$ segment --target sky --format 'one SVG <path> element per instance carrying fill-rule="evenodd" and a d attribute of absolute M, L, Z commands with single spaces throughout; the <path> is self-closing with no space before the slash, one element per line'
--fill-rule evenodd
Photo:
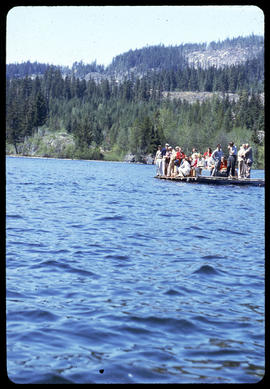
<path fill-rule="evenodd" d="M 38 62 L 71 67 L 74 62 L 83 61 L 86 65 L 95 61 L 101 65 L 109 65 L 114 57 L 130 50 L 139 49 L 146 46 L 164 44 L 165 46 L 189 43 L 200 43 L 223 40 L 240 36 L 259 35 L 264 35 L 264 13 L 259 7 L 250 5 L 240 6 L 176 6 L 22 6 L 13 8 L 7 13 L 6 36 L 6 63 Z"/>

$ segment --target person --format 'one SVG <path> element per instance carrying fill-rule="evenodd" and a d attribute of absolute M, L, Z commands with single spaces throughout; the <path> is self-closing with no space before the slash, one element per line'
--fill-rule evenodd
<path fill-rule="evenodd" d="M 237 158 L 238 162 L 238 178 L 244 178 L 245 176 L 245 163 L 244 158 L 245 148 L 245 144 L 242 144 L 242 146 L 240 146 L 240 148 L 238 152 Z"/>
<path fill-rule="evenodd" d="M 228 162 L 227 167 L 227 177 L 231 177 L 235 176 L 235 169 L 237 158 L 237 149 L 233 142 L 229 142 L 228 146 L 229 154 Z"/>
<path fill-rule="evenodd" d="M 167 175 L 168 167 L 170 160 L 170 159 L 172 152 L 172 147 L 168 145 L 167 148 L 165 155 L 163 158 L 163 175 L 165 176 Z"/>
<path fill-rule="evenodd" d="M 220 168 L 221 158 L 223 156 L 223 152 L 219 143 L 216 148 L 212 154 L 211 156 L 214 160 L 215 161 L 214 170 L 213 168 L 211 176 L 216 176 Z"/>
<path fill-rule="evenodd" d="M 170 159 L 167 169 L 167 177 L 170 177 L 174 171 L 174 162 L 176 158 L 176 150 L 174 149 L 170 146 L 169 149 L 171 153 L 170 155 Z"/>
<path fill-rule="evenodd" d="M 162 174 L 162 146 L 160 145 L 159 144 L 158 149 L 155 156 L 154 163 L 155 163 L 157 168 L 156 173 L 157 176 L 161 176 Z"/>
<path fill-rule="evenodd" d="M 211 155 L 207 160 L 207 170 L 211 171 L 210 172 L 210 176 L 211 176 L 215 166 L 215 162 Z"/>
<path fill-rule="evenodd" d="M 223 177 L 227 177 L 227 161 L 223 155 L 221 158 L 221 161 L 219 171 L 217 174 L 219 176 Z"/>
<path fill-rule="evenodd" d="M 202 155 L 200 154 L 202 153 L 198 153 L 197 164 L 197 166 L 203 168 L 204 166 L 204 159 Z"/>
<path fill-rule="evenodd" d="M 212 155 L 212 149 L 209 147 L 205 153 L 203 155 L 204 158 L 207 159 Z"/>
<path fill-rule="evenodd" d="M 166 164 L 166 154 L 168 150 L 169 146 L 168 142 L 167 144 L 166 142 L 164 149 L 163 147 L 161 151 L 162 153 L 162 175 L 165 176 L 166 174 L 167 167 Z"/>
<path fill-rule="evenodd" d="M 174 163 L 176 167 L 180 167 L 182 161 L 186 156 L 182 150 L 182 148 L 178 146 L 174 149 L 176 149 L 176 158 L 174 162 Z"/>
<path fill-rule="evenodd" d="M 200 153 L 196 154 L 196 159 L 191 159 L 191 168 L 195 170 L 195 174 L 196 176 L 201 174 L 202 169 L 204 166 L 204 162 L 202 157 Z"/>
<path fill-rule="evenodd" d="M 178 169 L 178 176 L 182 177 L 189 176 L 191 170 L 191 166 L 189 160 L 189 158 L 187 157 L 185 157 L 182 162 L 182 163 Z"/>
<path fill-rule="evenodd" d="M 208 159 L 211 157 L 212 153 L 212 149 L 209 147 L 205 153 L 204 152 L 203 157 L 205 161 L 204 167 L 207 168 L 208 164 Z"/>
<path fill-rule="evenodd" d="M 193 147 L 191 156 L 192 160 L 195 160 L 197 157 L 198 152 L 196 148 L 194 148 Z"/>
<path fill-rule="evenodd" d="M 245 146 L 244 158 L 245 168 L 245 178 L 250 178 L 251 166 L 252 168 L 253 161 L 252 150 L 251 146 L 247 143 Z"/>
<path fill-rule="evenodd" d="M 222 171 L 226 169 L 227 172 L 227 161 L 223 155 L 221 158 L 220 169 L 220 171 Z"/>

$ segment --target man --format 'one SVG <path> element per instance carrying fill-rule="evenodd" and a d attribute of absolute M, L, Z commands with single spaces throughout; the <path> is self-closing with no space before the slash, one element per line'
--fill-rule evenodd
<path fill-rule="evenodd" d="M 242 144 L 242 146 L 240 146 L 240 148 L 238 152 L 238 178 L 244 178 L 245 176 L 245 164 L 244 160 L 245 148 L 245 144 Z"/>
<path fill-rule="evenodd" d="M 163 147 L 161 151 L 162 155 L 162 175 L 165 176 L 166 174 L 167 169 L 166 156 L 167 150 L 168 152 L 169 145 L 170 144 L 166 143 L 164 149 Z"/>
<path fill-rule="evenodd" d="M 245 166 L 245 178 L 250 178 L 250 175 L 251 167 L 253 163 L 252 149 L 250 145 L 247 143 L 245 146 L 244 158 Z"/>
<path fill-rule="evenodd" d="M 223 152 L 221 148 L 221 144 L 218 144 L 216 148 L 212 154 L 211 158 L 215 161 L 215 165 L 211 175 L 213 176 L 217 176 L 220 168 L 221 158 L 223 156 Z"/>
<path fill-rule="evenodd" d="M 161 176 L 162 174 L 162 153 L 161 149 L 162 149 L 161 145 L 159 145 L 156 154 L 154 162 L 156 164 L 157 168 L 157 176 Z"/>
<path fill-rule="evenodd" d="M 228 146 L 229 152 L 229 156 L 227 166 L 227 177 L 231 177 L 235 176 L 235 169 L 237 157 L 237 149 L 233 142 L 229 142 Z"/>

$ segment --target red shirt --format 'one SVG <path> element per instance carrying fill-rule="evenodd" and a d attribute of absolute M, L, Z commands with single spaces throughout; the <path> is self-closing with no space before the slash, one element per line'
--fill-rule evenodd
<path fill-rule="evenodd" d="M 227 168 L 227 160 L 223 161 L 225 162 L 221 162 L 220 166 L 220 170 Z"/>
<path fill-rule="evenodd" d="M 183 152 L 177 151 L 176 155 L 176 159 L 179 159 L 180 161 L 185 158 L 185 154 Z"/>
<path fill-rule="evenodd" d="M 197 165 L 198 160 L 196 157 L 196 159 L 192 161 L 191 165 L 192 167 L 196 167 Z"/>
<path fill-rule="evenodd" d="M 211 156 L 213 154 L 211 153 L 207 151 L 207 153 L 206 151 L 203 155 L 204 158 L 207 158 Z"/>

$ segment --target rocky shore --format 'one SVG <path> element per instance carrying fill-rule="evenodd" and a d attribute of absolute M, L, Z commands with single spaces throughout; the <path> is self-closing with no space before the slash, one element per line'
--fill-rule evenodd
<path fill-rule="evenodd" d="M 14 145 L 6 144 L 6 155 L 11 156 L 20 156 L 40 158 L 51 158 L 74 159 L 99 160 L 110 160 L 110 158 L 105 151 L 94 146 L 82 151 L 77 150 L 73 136 L 65 132 L 52 132 L 44 130 L 40 130 L 31 137 L 25 138 L 24 142 L 17 145 L 17 154 Z M 129 153 L 117 161 L 122 162 L 133 163 L 154 164 L 154 159 L 151 154 L 143 155 L 136 155 Z"/>

